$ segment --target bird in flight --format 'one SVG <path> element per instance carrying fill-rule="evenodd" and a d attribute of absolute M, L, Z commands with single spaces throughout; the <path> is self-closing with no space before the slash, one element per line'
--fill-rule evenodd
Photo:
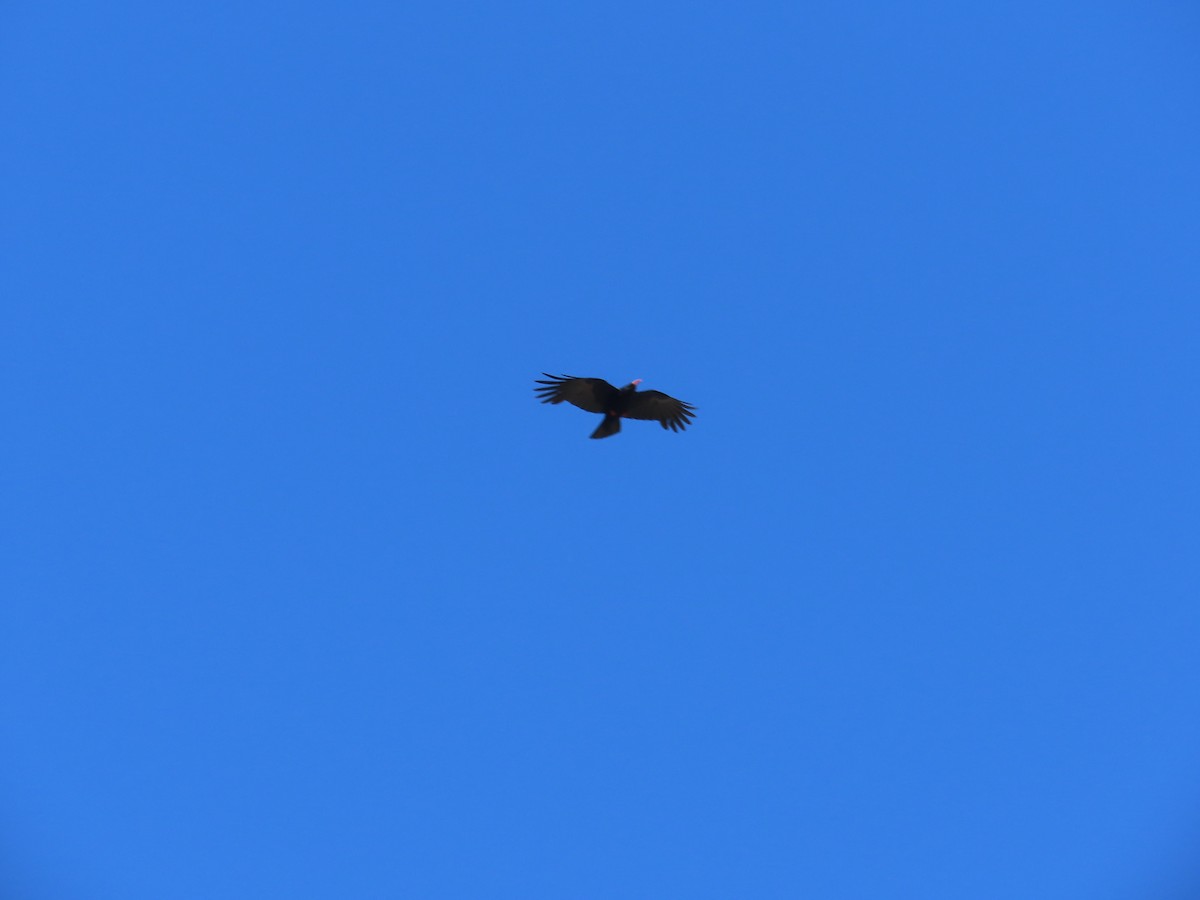
<path fill-rule="evenodd" d="M 620 418 L 658 421 L 664 429 L 679 431 L 685 429 L 694 416 L 694 406 L 655 390 L 638 392 L 637 387 L 642 379 L 636 379 L 619 390 L 602 379 L 543 374 L 548 380 L 536 380 L 535 393 L 543 403 L 557 404 L 566 401 L 586 411 L 604 414 L 604 419 L 590 437 L 594 439 L 604 438 L 620 432 Z"/>

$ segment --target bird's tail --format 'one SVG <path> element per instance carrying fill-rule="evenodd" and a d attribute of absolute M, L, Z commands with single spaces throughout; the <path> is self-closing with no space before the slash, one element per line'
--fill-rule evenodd
<path fill-rule="evenodd" d="M 600 425 L 590 437 L 594 439 L 604 438 L 620 432 L 620 417 L 615 415 L 607 414 Z"/>

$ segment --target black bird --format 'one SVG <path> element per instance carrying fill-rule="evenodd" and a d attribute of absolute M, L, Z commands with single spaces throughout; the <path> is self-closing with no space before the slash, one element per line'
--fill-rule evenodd
<path fill-rule="evenodd" d="M 694 416 L 695 407 L 658 391 L 637 392 L 638 378 L 619 390 L 601 378 L 584 378 L 569 376 L 555 376 L 543 373 L 549 380 L 535 380 L 538 385 L 534 390 L 543 403 L 557 404 L 566 401 L 586 411 L 604 414 L 604 418 L 590 438 L 597 439 L 607 437 L 620 431 L 620 418 L 660 421 L 663 428 L 678 431 L 685 429 Z"/>

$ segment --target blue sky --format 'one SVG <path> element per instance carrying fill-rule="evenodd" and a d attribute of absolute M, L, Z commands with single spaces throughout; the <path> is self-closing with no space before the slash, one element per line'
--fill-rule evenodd
<path fill-rule="evenodd" d="M 2 394 L 0 876 L 12 898 L 410 897 L 1158 898 L 1200 891 L 1200 478 L 1200 305 L 1200 16 L 1181 3 L 852 4 L 244 3 L 10 4 L 0 24 Z M 588 441 L 595 417 L 533 400 L 540 371 L 644 381 L 700 408 L 686 434 L 632 422 L 614 439 Z"/>

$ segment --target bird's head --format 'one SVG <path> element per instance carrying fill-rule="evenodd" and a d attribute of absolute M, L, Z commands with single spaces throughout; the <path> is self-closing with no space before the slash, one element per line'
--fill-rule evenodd
<path fill-rule="evenodd" d="M 636 391 L 638 386 L 643 380 L 639 378 L 635 379 L 623 388 L 623 391 Z"/>

